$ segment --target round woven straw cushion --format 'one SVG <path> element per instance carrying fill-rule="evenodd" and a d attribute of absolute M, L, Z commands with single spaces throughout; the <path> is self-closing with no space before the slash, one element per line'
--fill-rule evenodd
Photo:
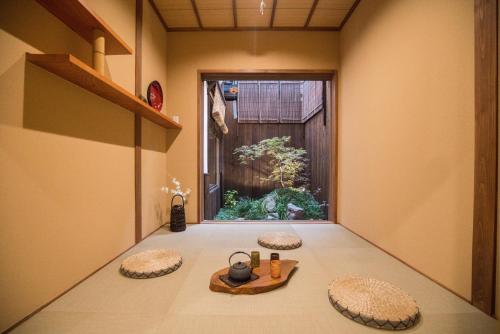
<path fill-rule="evenodd" d="M 371 278 L 365 278 L 357 276 L 349 276 L 336 279 L 329 285 L 329 298 L 333 306 L 345 316 L 355 321 L 368 326 L 392 330 L 400 330 L 408 328 L 414 325 L 417 321 L 419 317 L 419 309 L 414 299 L 405 292 L 389 283 Z"/>
<path fill-rule="evenodd" d="M 131 278 L 153 278 L 171 273 L 179 268 L 182 263 L 182 258 L 178 252 L 170 249 L 158 249 L 156 250 L 149 250 L 130 256 L 123 261 L 120 268 L 120 272 L 124 275 Z"/>
<path fill-rule="evenodd" d="M 272 232 L 261 235 L 258 239 L 258 242 L 261 246 L 272 249 L 282 250 L 286 250 L 298 248 L 302 245 L 302 241 L 300 237 L 295 234 L 291 233 L 281 232 Z"/>

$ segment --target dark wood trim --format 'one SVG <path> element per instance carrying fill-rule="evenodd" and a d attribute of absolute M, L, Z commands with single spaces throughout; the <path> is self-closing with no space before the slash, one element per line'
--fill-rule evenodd
<path fill-rule="evenodd" d="M 314 0 L 307 18 L 305 24 L 304 23 L 304 28 L 308 28 L 313 15 L 318 4 L 319 0 Z"/>
<path fill-rule="evenodd" d="M 324 70 L 264 70 L 242 69 L 235 70 L 203 70 L 201 76 L 201 80 L 216 81 L 225 79 L 238 80 L 275 80 L 282 79 L 293 80 L 331 80 L 336 73 L 336 71 Z"/>
<path fill-rule="evenodd" d="M 331 91 L 330 112 L 332 113 L 330 122 L 331 130 L 331 140 L 332 158 L 330 162 L 330 171 L 329 220 L 333 223 L 337 223 L 337 212 L 338 166 L 338 161 L 337 157 L 338 153 L 338 105 L 337 96 L 338 84 L 337 85 L 338 75 L 336 70 L 268 70 L 243 69 L 239 70 L 197 70 L 197 94 L 198 108 L 197 119 L 198 155 L 197 159 L 198 165 L 198 223 L 205 221 L 203 215 L 204 209 L 203 156 L 203 135 L 202 131 L 203 111 L 203 98 L 202 85 L 204 80 L 210 81 L 229 80 L 276 80 L 280 79 L 295 80 L 324 80 L 331 81 Z"/>
<path fill-rule="evenodd" d="M 202 72 L 198 71 L 197 76 L 197 105 L 198 109 L 197 116 L 197 138 L 198 144 L 197 165 L 198 171 L 197 175 L 198 191 L 198 196 L 197 221 L 200 222 L 204 220 L 204 184 L 203 161 L 203 138 L 204 136 L 202 123 L 203 121 L 203 108 L 205 101 L 204 102 L 203 85 Z"/>
<path fill-rule="evenodd" d="M 443 284 L 422 272 L 417 269 L 405 261 L 394 255 L 393 253 L 389 252 L 383 248 L 354 231 L 346 226 L 340 222 L 337 223 L 348 231 L 380 250 L 388 255 L 392 257 L 413 270 L 418 273 L 427 278 L 441 287 L 446 290 L 458 297 L 469 304 L 471 303 L 467 298 L 452 290 Z"/>
<path fill-rule="evenodd" d="M 292 225 L 301 224 L 307 225 L 314 224 L 333 224 L 334 222 L 330 220 L 302 220 L 284 221 L 275 220 L 271 221 L 266 221 L 265 224 L 268 225 L 272 224 L 281 225 L 288 224 Z M 244 225 L 257 224 L 263 225 L 263 220 L 256 220 L 234 221 L 211 220 L 205 220 L 200 223 L 207 224 L 240 224 Z"/>
<path fill-rule="evenodd" d="M 339 31 L 340 30 L 341 30 L 347 22 L 352 15 L 355 10 L 361 1 L 362 0 L 356 0 L 353 4 L 344 18 L 341 23 Z"/>
<path fill-rule="evenodd" d="M 136 0 L 136 12 L 135 23 L 136 27 L 135 32 L 135 94 L 138 98 L 141 94 L 142 76 L 142 31 L 143 9 L 143 0 Z M 149 2 L 152 3 L 152 1 Z"/>
<path fill-rule="evenodd" d="M 497 160 L 498 144 L 498 57 L 498 0 L 475 0 L 475 148 L 474 181 L 473 243 L 472 256 L 472 304 L 489 315 L 494 315 L 495 309 L 496 261 L 497 217 L 497 182 L 498 164 Z"/>
<path fill-rule="evenodd" d="M 236 0 L 232 0 L 232 4 L 233 20 L 233 25 L 234 29 L 236 29 L 238 28 L 237 13 L 237 5 Z"/>
<path fill-rule="evenodd" d="M 330 143 L 331 147 L 330 160 L 330 175 L 329 182 L 330 180 L 329 191 L 330 192 L 329 199 L 329 209 L 328 214 L 329 220 L 333 221 L 333 223 L 338 223 L 338 146 L 338 76 L 337 72 L 335 72 L 331 79 L 331 89 L 329 106 L 331 110 L 330 125 L 331 129 L 330 134 Z"/>
<path fill-rule="evenodd" d="M 39 307 L 28 315 L 1 333 L 8 333 L 16 328 L 51 304 L 55 301 L 60 298 L 92 276 L 105 267 L 130 250 L 137 245 L 135 243 L 129 247 L 95 270 L 71 286 L 46 303 Z M 155 233 L 159 230 L 168 224 L 163 224 L 143 238 L 145 239 Z"/>
<path fill-rule="evenodd" d="M 165 30 L 166 31 L 170 30 L 169 29 L 166 21 L 162 15 L 161 14 L 159 10 L 154 1 L 155 0 L 149 0 L 149 2 L 153 10 L 157 16 Z"/>
<path fill-rule="evenodd" d="M 135 143 L 134 154 L 134 169 L 135 175 L 134 179 L 135 195 L 135 242 L 137 243 L 142 240 L 142 176 L 141 178 L 142 168 L 141 164 L 142 156 L 141 152 L 142 148 L 142 119 L 140 115 L 135 114 L 134 125 L 134 139 Z"/>
<path fill-rule="evenodd" d="M 271 13 L 270 26 L 268 27 L 273 28 L 275 17 L 277 2 L 277 0 L 273 0 L 272 11 Z"/>
<path fill-rule="evenodd" d="M 195 0 L 191 0 L 191 2 L 192 8 L 195 14 L 199 28 L 202 29 L 203 29 L 203 25 L 201 19 L 197 6 Z"/>
<path fill-rule="evenodd" d="M 271 28 L 267 27 L 227 27 L 229 28 L 223 27 L 220 28 L 216 27 L 206 27 L 204 28 L 169 28 L 168 31 L 171 32 L 208 32 L 243 31 L 312 31 L 310 32 L 319 31 L 317 32 L 326 31 L 340 31 L 340 27 L 275 27 Z"/>
<path fill-rule="evenodd" d="M 139 114 L 135 114 L 134 121 L 134 176 L 135 198 L 135 243 L 142 241 L 142 179 L 141 175 L 142 171 L 141 165 L 142 127 L 142 119 Z M 136 7 L 135 54 L 135 95 L 139 97 L 143 93 L 141 92 L 142 82 L 142 31 L 143 9 L 143 0 L 136 0 Z"/>

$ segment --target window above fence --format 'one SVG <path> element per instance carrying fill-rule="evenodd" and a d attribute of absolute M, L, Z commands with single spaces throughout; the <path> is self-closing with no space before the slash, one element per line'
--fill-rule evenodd
<path fill-rule="evenodd" d="M 238 81 L 238 123 L 303 123 L 323 109 L 324 101 L 323 81 Z"/>

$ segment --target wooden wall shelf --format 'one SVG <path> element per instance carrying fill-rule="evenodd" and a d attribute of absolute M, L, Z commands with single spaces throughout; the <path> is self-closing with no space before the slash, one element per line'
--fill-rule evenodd
<path fill-rule="evenodd" d="M 93 44 L 93 30 L 98 29 L 102 31 L 106 40 L 106 54 L 114 55 L 123 54 L 132 54 L 132 49 L 97 15 L 81 0 L 35 0 L 64 23 L 90 43 Z"/>
<path fill-rule="evenodd" d="M 148 105 L 126 90 L 100 74 L 77 58 L 70 54 L 33 54 L 27 53 L 27 59 L 28 61 L 41 67 L 79 86 L 104 98 L 111 102 L 123 107 L 165 128 L 176 129 L 182 129 L 181 125 L 165 115 Z"/>

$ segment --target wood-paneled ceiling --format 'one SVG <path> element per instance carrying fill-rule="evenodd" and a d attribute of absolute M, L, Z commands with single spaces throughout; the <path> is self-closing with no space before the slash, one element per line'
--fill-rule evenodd
<path fill-rule="evenodd" d="M 165 28 L 169 31 L 232 30 L 320 30 L 333 31 L 340 30 L 356 7 L 360 0 L 264 0 L 265 4 L 263 15 L 260 11 L 260 0 L 149 0 L 162 21 Z"/>

